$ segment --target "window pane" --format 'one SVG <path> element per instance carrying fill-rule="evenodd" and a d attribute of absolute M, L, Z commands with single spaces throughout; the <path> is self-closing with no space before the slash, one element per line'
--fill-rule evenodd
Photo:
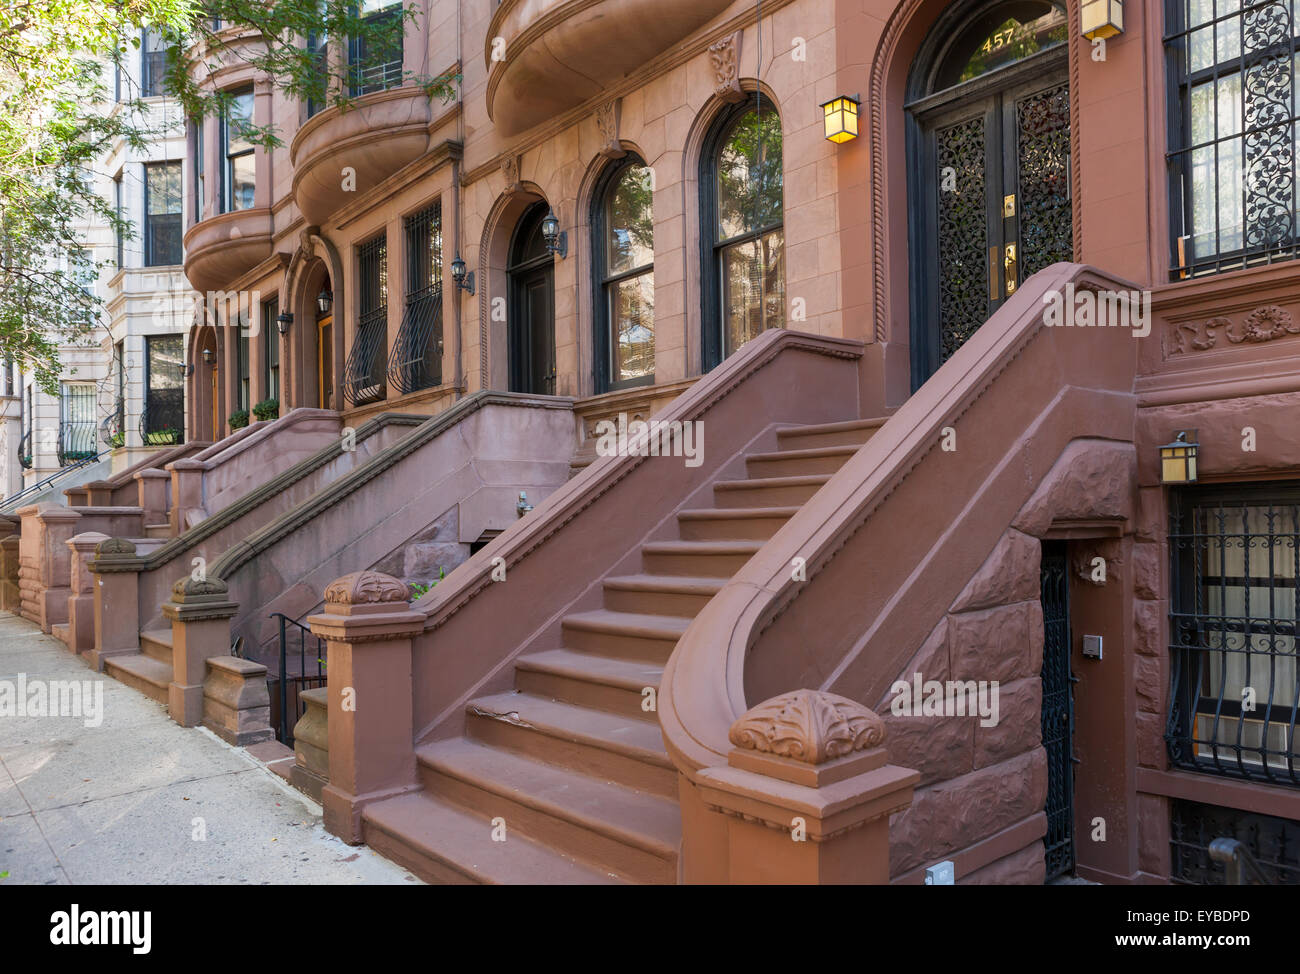
<path fill-rule="evenodd" d="M 249 209 L 254 206 L 255 188 L 255 156 L 251 153 L 231 158 L 229 169 L 230 193 L 230 211 Z"/>
<path fill-rule="evenodd" d="M 149 266 L 172 265 L 182 261 L 182 219 L 181 163 L 152 164 L 145 167 L 146 181 L 146 262 Z"/>
<path fill-rule="evenodd" d="M 226 142 L 225 153 L 229 155 L 251 150 L 254 146 L 244 136 L 245 130 L 252 125 L 254 95 L 249 91 L 234 96 L 229 105 L 226 116 L 225 132 Z"/>
<path fill-rule="evenodd" d="M 610 286 L 611 316 L 614 325 L 613 362 L 613 378 L 615 382 L 653 375 L 655 368 L 654 341 L 654 278 L 652 271 L 630 278 L 624 279 Z"/>
<path fill-rule="evenodd" d="M 651 175 L 650 168 L 633 166 L 625 169 L 610 195 L 606 217 L 608 230 L 606 276 L 612 276 L 654 263 Z"/>
<path fill-rule="evenodd" d="M 982 27 L 957 43 L 953 54 L 940 72 L 936 87 L 940 90 L 975 78 L 1065 42 L 1068 36 L 1068 28 L 1064 9 L 1046 4 L 1032 4 L 1027 10 L 1004 20 L 992 28 Z"/>
<path fill-rule="evenodd" d="M 750 240 L 730 246 L 723 251 L 722 265 L 724 300 L 724 322 L 725 354 L 729 355 L 767 328 L 783 327 L 784 322 L 783 237 L 781 231 L 776 231 L 758 239 Z"/>
<path fill-rule="evenodd" d="M 779 224 L 782 220 L 782 139 L 780 119 L 774 110 L 747 112 L 729 133 L 719 154 L 716 178 L 717 208 L 717 240 L 727 240 L 751 231 Z"/>

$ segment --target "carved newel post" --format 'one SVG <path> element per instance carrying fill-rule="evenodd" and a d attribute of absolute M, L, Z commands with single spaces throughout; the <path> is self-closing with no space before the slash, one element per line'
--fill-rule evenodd
<path fill-rule="evenodd" d="M 307 619 L 313 633 L 327 641 L 327 705 L 329 781 L 320 795 L 326 829 L 350 843 L 361 842 L 361 812 L 366 804 L 416 787 L 412 685 L 412 641 L 424 630 L 425 614 L 409 609 L 409 587 L 396 578 L 370 570 L 346 575 L 326 587 L 324 612 Z"/>
<path fill-rule="evenodd" d="M 162 607 L 163 614 L 171 622 L 173 665 L 173 680 L 169 686 L 169 713 L 176 722 L 187 727 L 199 725 L 204 717 L 204 687 L 208 658 L 229 656 L 231 644 L 231 620 L 238 610 L 238 604 L 230 601 L 227 584 L 222 579 L 185 577 L 174 583 L 171 600 Z"/>
<path fill-rule="evenodd" d="M 727 818 L 728 880 L 740 884 L 798 884 L 887 883 L 889 879 L 889 816 L 909 806 L 919 772 L 887 764 L 884 722 L 869 709 L 842 696 L 804 689 L 777 696 L 747 711 L 731 726 L 728 766 L 701 769 L 696 781 L 704 805 Z"/>

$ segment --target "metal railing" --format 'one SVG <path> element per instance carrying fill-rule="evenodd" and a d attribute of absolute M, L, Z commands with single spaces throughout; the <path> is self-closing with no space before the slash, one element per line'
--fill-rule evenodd
<path fill-rule="evenodd" d="M 28 430 L 22 437 L 19 444 L 19 462 L 23 469 L 31 469 L 33 465 L 32 431 Z"/>
<path fill-rule="evenodd" d="M 146 446 L 163 446 L 176 445 L 184 442 L 184 406 L 182 389 L 151 391 L 142 409 L 139 425 L 140 441 Z"/>
<path fill-rule="evenodd" d="M 304 690 L 319 688 L 326 685 L 325 659 L 326 649 L 325 641 L 311 633 L 310 629 L 282 613 L 273 613 L 268 617 L 278 620 L 278 685 L 272 699 L 278 703 L 278 719 L 273 721 L 278 739 L 287 746 L 293 746 L 293 728 L 305 712 L 305 706 L 300 697 Z M 297 671 L 289 672 L 289 660 L 292 649 L 291 643 L 297 638 Z"/>
<path fill-rule="evenodd" d="M 61 467 L 97 455 L 96 442 L 97 426 L 93 419 L 64 421 L 60 424 L 57 451 L 58 461 Z"/>
<path fill-rule="evenodd" d="M 387 320 L 386 305 L 361 316 L 358 326 L 358 333 L 344 366 L 344 397 L 351 405 L 359 405 L 385 398 L 386 359 L 384 355 Z"/>
<path fill-rule="evenodd" d="M 387 369 L 388 380 L 400 394 L 404 394 L 440 385 L 443 346 L 442 323 L 442 297 L 440 284 L 408 296 L 402 323 L 389 357 Z"/>
<path fill-rule="evenodd" d="M 1272 885 L 1247 847 L 1237 839 L 1221 837 L 1210 841 L 1208 848 L 1210 858 L 1224 867 L 1226 885 Z"/>
<path fill-rule="evenodd" d="M 99 433 L 100 441 L 109 448 L 117 448 L 123 446 L 125 442 L 125 417 L 124 402 L 118 398 L 113 410 L 99 423 Z"/>
<path fill-rule="evenodd" d="M 30 498 L 41 493 L 57 481 L 101 459 L 108 451 L 104 451 L 87 457 L 62 468 L 45 478 L 15 494 L 0 501 L 0 513 L 12 513 Z M 24 467 L 31 468 L 30 454 L 28 455 Z"/>

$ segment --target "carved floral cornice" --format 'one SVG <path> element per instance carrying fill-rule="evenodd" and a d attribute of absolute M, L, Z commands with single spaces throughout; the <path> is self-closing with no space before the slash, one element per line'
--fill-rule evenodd
<path fill-rule="evenodd" d="M 1175 355 L 1212 349 L 1218 345 L 1218 334 L 1221 330 L 1231 344 L 1256 344 L 1300 334 L 1300 323 L 1296 323 L 1291 313 L 1278 305 L 1267 305 L 1255 309 L 1238 321 L 1226 316 L 1216 316 L 1199 322 L 1179 322 L 1172 325 L 1167 332 L 1167 355 Z"/>

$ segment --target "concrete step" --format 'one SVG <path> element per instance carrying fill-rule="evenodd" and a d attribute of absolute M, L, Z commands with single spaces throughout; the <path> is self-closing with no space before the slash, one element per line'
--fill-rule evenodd
<path fill-rule="evenodd" d="M 775 452 L 753 454 L 746 457 L 747 472 L 751 477 L 760 478 L 834 474 L 857 452 L 858 447 L 853 445 L 784 450 Z"/>
<path fill-rule="evenodd" d="M 612 611 L 693 618 L 721 588 L 723 580 L 717 577 L 701 577 L 643 574 L 608 577 L 603 582 L 605 608 Z"/>
<path fill-rule="evenodd" d="M 509 751 L 457 738 L 417 748 L 417 758 L 425 785 L 435 797 L 461 805 L 489 819 L 503 818 L 508 831 L 546 844 L 559 854 L 600 863 L 606 869 L 630 881 L 674 883 L 677 875 L 677 851 L 682 833 L 677 802 L 639 792 Z"/>
<path fill-rule="evenodd" d="M 719 508 L 689 509 L 678 512 L 679 533 L 682 540 L 768 540 L 791 517 L 799 510 L 798 505 L 766 508 Z"/>
<path fill-rule="evenodd" d="M 649 574 L 707 577 L 730 579 L 759 549 L 763 542 L 756 540 L 738 541 L 669 541 L 647 543 L 641 547 L 643 570 Z"/>
<path fill-rule="evenodd" d="M 620 881 L 608 873 L 507 830 L 505 842 L 494 841 L 491 816 L 459 807 L 419 791 L 367 805 L 362 816 L 363 839 L 371 848 L 407 868 L 426 881 L 439 883 L 552 884 L 606 884 Z"/>
<path fill-rule="evenodd" d="M 713 485 L 715 502 L 721 508 L 746 508 L 788 506 L 799 506 L 807 502 L 830 478 L 829 474 L 807 476 L 756 478 L 741 480 L 719 481 Z"/>
<path fill-rule="evenodd" d="M 509 692 L 476 699 L 467 705 L 467 735 L 472 739 L 633 789 L 676 800 L 677 774 L 666 753 L 658 723 L 623 714 L 614 713 L 522 692 Z"/>
<path fill-rule="evenodd" d="M 568 648 L 599 655 L 664 663 L 691 620 L 685 617 L 619 612 L 602 609 L 568 615 L 561 622 L 564 644 Z"/>
<path fill-rule="evenodd" d="M 515 664 L 515 686 L 522 692 L 641 719 L 658 725 L 655 710 L 645 710 L 642 703 L 648 698 L 644 691 L 649 686 L 657 689 L 662 676 L 662 666 L 656 663 L 607 657 L 561 648 L 520 657 Z"/>
<path fill-rule="evenodd" d="M 51 634 L 66 645 L 70 646 L 70 623 L 64 623 L 62 624 L 56 624 L 51 627 Z"/>
<path fill-rule="evenodd" d="M 139 639 L 141 650 L 145 655 L 163 662 L 170 666 L 173 662 L 172 632 L 170 628 L 162 629 L 141 631 Z"/>
<path fill-rule="evenodd" d="M 171 525 L 167 522 L 152 524 L 146 524 L 144 527 L 146 537 L 150 539 L 166 539 L 171 537 Z"/>
<path fill-rule="evenodd" d="M 831 423 L 799 426 L 778 431 L 778 444 L 781 449 L 800 449 L 850 445 L 861 446 L 884 424 L 887 418 L 858 419 Z"/>
<path fill-rule="evenodd" d="M 141 653 L 107 657 L 104 661 L 104 669 L 107 674 L 122 683 L 163 704 L 168 704 L 168 689 L 173 677 L 173 666 Z"/>

